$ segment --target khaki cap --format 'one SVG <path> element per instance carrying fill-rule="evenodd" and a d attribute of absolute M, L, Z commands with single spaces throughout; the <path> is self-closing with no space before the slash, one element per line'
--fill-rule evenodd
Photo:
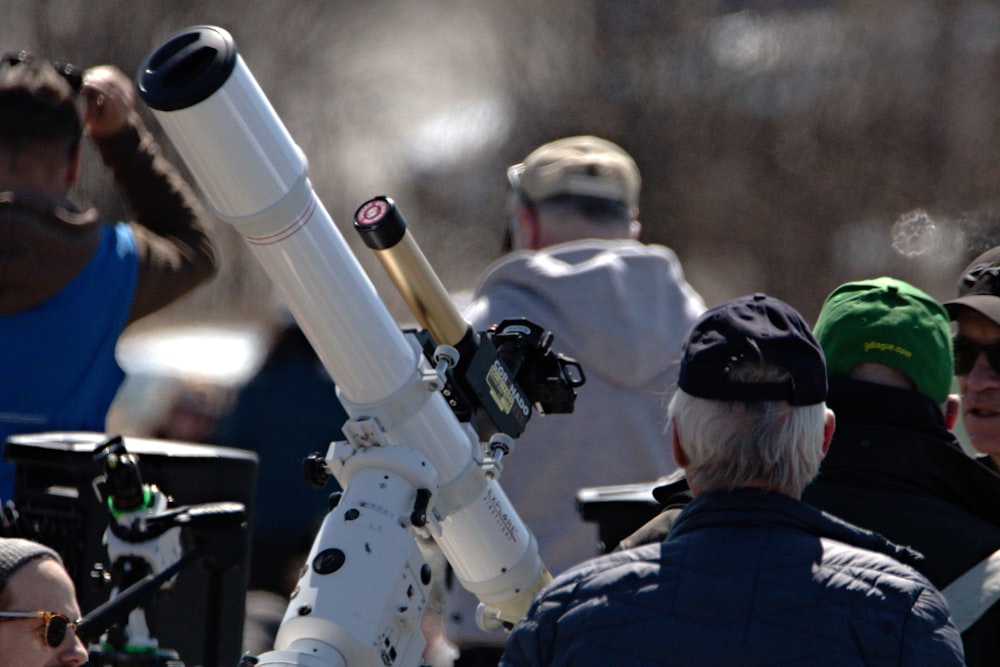
<path fill-rule="evenodd" d="M 574 136 L 547 143 L 533 151 L 523 162 L 509 167 L 508 177 L 513 185 L 532 203 L 560 195 L 578 195 L 607 199 L 624 203 L 631 209 L 637 210 L 641 183 L 639 170 L 633 158 L 615 143 L 593 136 Z"/>

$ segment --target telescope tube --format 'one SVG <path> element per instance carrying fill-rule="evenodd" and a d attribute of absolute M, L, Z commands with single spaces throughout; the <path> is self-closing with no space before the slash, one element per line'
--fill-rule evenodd
<path fill-rule="evenodd" d="M 426 361 L 396 324 L 309 183 L 307 161 L 263 93 L 225 30 L 212 26 L 197 26 L 175 33 L 145 58 L 136 76 L 138 90 L 187 165 L 216 214 L 241 234 L 286 299 L 290 310 L 338 386 L 342 402 L 352 418 L 365 417 L 369 408 L 392 400 Z M 538 555 L 536 542 L 496 481 L 481 479 L 470 485 L 470 470 L 476 466 L 479 443 L 471 428 L 457 419 L 440 393 L 434 392 L 414 416 L 386 428 L 387 443 L 416 449 L 435 467 L 442 488 L 461 480 L 431 533 L 462 583 L 506 622 L 516 622 L 526 611 L 534 594 L 549 579 Z M 290 605 L 282 627 L 296 616 Z"/>

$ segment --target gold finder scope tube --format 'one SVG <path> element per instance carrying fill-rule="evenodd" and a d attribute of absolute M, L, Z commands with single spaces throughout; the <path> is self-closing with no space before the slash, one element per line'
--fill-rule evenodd
<path fill-rule="evenodd" d="M 451 379 L 443 391 L 451 407 L 462 420 L 474 423 L 480 439 L 485 441 L 493 432 L 500 431 L 515 439 L 521 434 L 531 414 L 530 402 L 515 381 L 516 369 L 511 369 L 500 360 L 496 349 L 487 337 L 479 335 L 462 316 L 413 237 L 407 230 L 407 224 L 393 199 L 380 195 L 365 202 L 355 212 L 354 225 L 365 244 L 373 251 L 420 325 L 433 338 L 431 348 L 442 345 L 451 346 L 457 353 Z M 429 357 L 434 354 L 434 350 L 425 350 Z"/>
<path fill-rule="evenodd" d="M 421 326 L 426 329 L 437 343 L 459 348 L 465 338 L 472 336 L 474 345 L 476 335 L 462 316 L 423 253 L 407 229 L 406 222 L 391 198 L 380 196 L 367 201 L 358 208 L 354 220 L 355 227 L 366 245 L 371 248 Z"/>

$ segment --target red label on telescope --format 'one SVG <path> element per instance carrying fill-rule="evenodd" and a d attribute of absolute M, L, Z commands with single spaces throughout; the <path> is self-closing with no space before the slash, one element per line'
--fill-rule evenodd
<path fill-rule="evenodd" d="M 389 203 L 383 199 L 373 199 L 363 205 L 357 212 L 355 218 L 356 223 L 360 225 L 374 225 L 380 222 L 389 211 Z"/>

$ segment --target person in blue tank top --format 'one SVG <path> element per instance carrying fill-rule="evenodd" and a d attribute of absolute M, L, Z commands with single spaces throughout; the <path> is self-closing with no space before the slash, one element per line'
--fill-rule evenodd
<path fill-rule="evenodd" d="M 50 431 L 104 431 L 107 411 L 125 376 L 113 355 L 118 338 L 128 324 L 175 301 L 214 275 L 217 262 L 199 201 L 176 168 L 167 161 L 135 109 L 136 91 L 127 76 L 113 65 L 82 69 L 19 52 L 5 54 L 0 62 L 0 445 L 12 435 Z M 86 135 L 110 170 L 135 219 L 115 222 L 103 220 L 94 209 L 81 210 L 68 196 L 79 175 L 82 137 Z M 10 498 L 13 490 L 13 465 L 0 460 L 0 502 Z"/>

